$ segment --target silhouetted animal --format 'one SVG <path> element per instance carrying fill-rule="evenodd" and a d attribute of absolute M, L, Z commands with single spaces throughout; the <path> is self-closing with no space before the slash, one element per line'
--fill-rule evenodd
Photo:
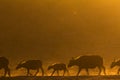
<path fill-rule="evenodd" d="M 116 61 L 115 62 L 115 58 L 114 60 L 111 64 L 110 68 L 114 68 L 115 66 L 119 66 L 119 68 L 117 72 L 118 75 L 120 71 L 120 60 Z"/>
<path fill-rule="evenodd" d="M 4 69 L 5 73 L 4 74 L 5 77 L 8 73 L 9 78 L 10 76 L 10 68 L 8 67 L 9 63 L 9 60 L 8 59 L 4 57 L 0 57 L 0 69 Z"/>
<path fill-rule="evenodd" d="M 64 71 L 63 75 L 64 77 L 65 72 L 68 72 L 69 75 L 69 73 L 67 69 L 65 64 L 63 63 L 56 63 L 50 66 L 48 66 L 48 70 L 53 69 L 53 71 L 51 75 L 52 77 L 56 70 L 58 75 L 59 77 L 59 71 L 62 70 Z"/>
<path fill-rule="evenodd" d="M 42 72 L 42 77 L 44 75 L 44 71 L 42 66 L 42 62 L 39 60 L 29 60 L 23 63 L 21 62 L 17 65 L 16 69 L 22 68 L 22 67 L 26 69 L 27 69 L 27 76 L 32 75 L 30 72 L 30 70 L 37 70 L 37 71 L 34 76 L 36 76 L 38 73 L 40 68 Z"/>
<path fill-rule="evenodd" d="M 88 69 L 93 68 L 94 68 L 98 67 L 99 71 L 99 75 L 100 75 L 102 68 L 104 70 L 104 74 L 106 74 L 105 71 L 105 67 L 103 65 L 103 58 L 97 55 L 85 55 L 83 56 L 75 58 L 77 59 L 72 58 L 69 62 L 68 67 L 71 67 L 75 65 L 79 67 L 79 69 L 77 75 L 78 76 L 81 70 L 84 69 L 85 69 L 88 75 L 89 75 L 89 73 Z"/>

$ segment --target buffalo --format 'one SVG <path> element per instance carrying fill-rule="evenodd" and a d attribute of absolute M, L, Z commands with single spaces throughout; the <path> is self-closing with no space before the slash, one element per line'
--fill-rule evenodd
<path fill-rule="evenodd" d="M 21 61 L 17 66 L 16 69 L 24 68 L 27 69 L 27 76 L 32 75 L 30 72 L 30 70 L 37 70 L 37 71 L 34 76 L 36 76 L 38 73 L 40 68 L 42 72 L 42 77 L 44 75 L 44 71 L 42 66 L 42 62 L 39 60 L 29 60 L 22 63 Z"/>
<path fill-rule="evenodd" d="M 9 60 L 5 57 L 0 57 L 0 69 L 4 69 L 5 73 L 4 74 L 5 77 L 8 73 L 9 78 L 10 76 L 10 68 L 8 67 L 9 63 Z"/>
<path fill-rule="evenodd" d="M 53 71 L 51 75 L 52 77 L 54 73 L 56 70 L 59 77 L 59 71 L 62 70 L 64 71 L 63 75 L 64 77 L 65 72 L 68 72 L 69 73 L 66 67 L 66 64 L 62 63 L 55 63 L 55 64 L 48 66 L 48 70 L 53 69 Z"/>
<path fill-rule="evenodd" d="M 103 65 L 103 58 L 101 56 L 97 55 L 84 55 L 76 58 L 72 58 L 69 62 L 68 67 L 70 67 L 75 66 L 75 65 L 79 67 L 79 69 L 77 75 L 78 76 L 81 70 L 84 69 L 85 69 L 88 75 L 89 75 L 89 69 L 98 67 L 99 71 L 98 75 L 100 75 L 103 68 L 104 74 L 106 74 L 105 71 L 105 67 Z"/>
<path fill-rule="evenodd" d="M 118 66 L 119 68 L 117 72 L 118 75 L 120 71 L 120 61 L 120 60 L 116 61 L 115 62 L 115 58 L 114 60 L 111 64 L 110 68 L 115 68 L 113 67 Z"/>

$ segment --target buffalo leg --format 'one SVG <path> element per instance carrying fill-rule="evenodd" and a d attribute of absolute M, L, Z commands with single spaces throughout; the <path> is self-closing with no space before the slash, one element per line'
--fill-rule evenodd
<path fill-rule="evenodd" d="M 37 71 L 34 76 L 36 76 L 38 74 L 39 70 L 38 68 Z"/>
<path fill-rule="evenodd" d="M 59 70 L 57 70 L 57 73 L 59 77 Z"/>
<path fill-rule="evenodd" d="M 4 77 L 5 77 L 7 73 L 7 69 L 4 69 Z"/>
<path fill-rule="evenodd" d="M 29 70 L 27 68 L 27 76 L 29 76 Z"/>
<path fill-rule="evenodd" d="M 44 76 L 44 72 L 43 67 L 41 67 L 42 75 L 43 76 Z"/>
<path fill-rule="evenodd" d="M 106 75 L 106 70 L 104 66 L 102 66 L 104 74 Z"/>
<path fill-rule="evenodd" d="M 78 77 L 81 70 L 81 68 L 79 68 L 77 75 Z"/>
<path fill-rule="evenodd" d="M 7 70 L 9 78 L 11 76 L 10 73 L 10 69 L 8 68 Z"/>
<path fill-rule="evenodd" d="M 31 74 L 29 69 L 27 69 L 27 76 L 31 75 L 29 76 L 33 75 Z"/>
<path fill-rule="evenodd" d="M 67 71 L 68 76 L 70 76 L 68 69 L 66 69 L 66 73 Z"/>
<path fill-rule="evenodd" d="M 98 67 L 99 71 L 98 75 L 102 74 L 101 73 L 101 67 Z"/>
<path fill-rule="evenodd" d="M 117 72 L 118 75 L 120 71 L 120 67 Z"/>
<path fill-rule="evenodd" d="M 67 70 L 64 70 L 63 75 L 64 76 L 66 71 Z"/>
<path fill-rule="evenodd" d="M 51 75 L 52 77 L 55 71 L 56 70 L 54 70 Z"/>
<path fill-rule="evenodd" d="M 85 69 L 87 73 L 88 76 L 89 74 L 88 68 Z"/>
<path fill-rule="evenodd" d="M 8 73 L 9 78 L 10 76 L 10 69 L 8 67 L 8 66 L 4 68 L 4 73 L 5 71 L 4 75 L 5 77 Z"/>

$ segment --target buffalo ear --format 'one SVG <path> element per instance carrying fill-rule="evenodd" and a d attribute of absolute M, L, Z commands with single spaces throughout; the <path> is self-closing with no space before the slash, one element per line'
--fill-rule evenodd
<path fill-rule="evenodd" d="M 21 64 L 25 61 L 23 59 L 22 62 L 21 60 L 19 64 Z"/>

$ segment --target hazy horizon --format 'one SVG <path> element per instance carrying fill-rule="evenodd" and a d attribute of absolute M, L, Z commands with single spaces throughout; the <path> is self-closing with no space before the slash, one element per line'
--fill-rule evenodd
<path fill-rule="evenodd" d="M 6 56 L 10 61 L 11 65 L 15 65 L 19 63 L 19 61 L 23 60 L 34 59 L 38 59 L 42 60 L 45 64 L 45 65 L 54 62 L 63 62 L 68 63 L 68 61 L 72 58 L 70 57 L 75 57 L 87 54 L 95 54 L 99 55 L 103 57 L 105 62 L 103 63 L 106 65 L 110 65 L 114 58 L 119 59 L 120 59 L 120 21 L 120 5 L 120 1 L 118 0 L 66 0 L 62 0 L 56 1 L 58 0 L 1 0 L 0 3 L 0 56 Z"/>

